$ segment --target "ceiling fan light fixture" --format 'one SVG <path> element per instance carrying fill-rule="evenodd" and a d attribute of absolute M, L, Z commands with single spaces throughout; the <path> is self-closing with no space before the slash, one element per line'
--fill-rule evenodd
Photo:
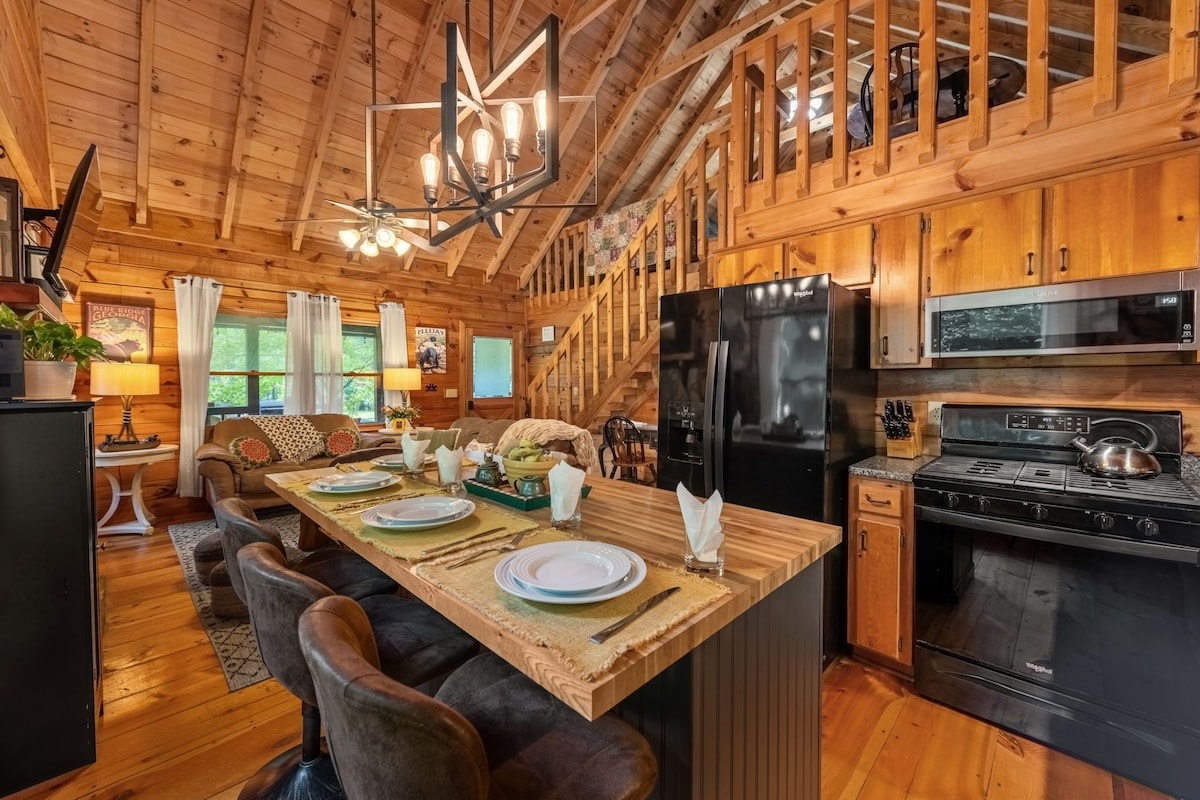
<path fill-rule="evenodd" d="M 401 238 L 397 238 L 393 246 L 393 248 L 397 256 L 405 256 L 411 248 L 412 246 L 409 242 Z"/>
<path fill-rule="evenodd" d="M 398 237 L 393 230 L 381 225 L 375 233 L 375 240 L 378 246 L 382 248 L 391 248 L 396 242 Z"/>
<path fill-rule="evenodd" d="M 339 231 L 338 238 L 347 250 L 354 250 L 358 245 L 362 235 L 358 229 L 347 228 Z"/>
<path fill-rule="evenodd" d="M 373 238 L 368 236 L 366 240 L 359 246 L 359 250 L 362 255 L 373 258 L 379 255 L 379 247 Z"/>

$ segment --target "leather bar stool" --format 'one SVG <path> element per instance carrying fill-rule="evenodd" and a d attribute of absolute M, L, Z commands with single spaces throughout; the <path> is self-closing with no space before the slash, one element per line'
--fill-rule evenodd
<path fill-rule="evenodd" d="M 336 800 L 345 796 L 329 758 L 321 743 L 321 718 L 316 691 L 297 636 L 300 617 L 306 608 L 320 599 L 335 596 L 331 589 L 310 577 L 288 568 L 281 554 L 271 544 L 259 542 L 246 545 L 238 553 L 239 571 L 244 582 L 251 622 L 264 662 L 274 677 L 302 703 L 302 744 L 275 757 L 245 784 L 238 798 L 295 798 Z M 389 595 L 376 595 L 364 598 L 358 608 L 367 630 L 379 644 L 380 661 L 390 679 L 415 687 L 437 679 L 478 653 L 478 645 L 472 638 L 420 601 Z"/>
<path fill-rule="evenodd" d="M 326 548 L 303 556 L 289 563 L 289 567 L 313 578 L 331 589 L 333 593 L 360 599 L 374 595 L 389 595 L 397 592 L 398 584 L 377 568 L 355 553 L 339 548 Z M 265 542 L 274 547 L 283 558 L 287 558 L 286 550 L 277 531 L 259 521 L 252 507 L 241 498 L 228 498 L 217 503 L 214 510 L 221 535 L 226 567 L 234 591 L 243 603 L 247 603 L 243 580 L 236 556 L 241 548 L 253 542 Z"/>
<path fill-rule="evenodd" d="M 611 715 L 590 723 L 493 654 L 479 655 L 454 672 L 431 699 L 388 677 L 377 667 L 384 659 L 372 633 L 368 612 L 346 597 L 327 597 L 315 603 L 301 616 L 299 638 L 324 713 L 330 746 L 341 781 L 349 800 L 387 800 L 398 797 L 529 800 L 622 800 L 646 797 L 655 785 L 658 768 L 646 740 L 627 724 Z"/>

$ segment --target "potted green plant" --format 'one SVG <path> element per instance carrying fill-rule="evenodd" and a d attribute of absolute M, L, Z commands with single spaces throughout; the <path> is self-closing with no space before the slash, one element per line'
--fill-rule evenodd
<path fill-rule="evenodd" d="M 87 369 L 91 360 L 103 356 L 103 344 L 94 338 L 77 335 L 69 324 L 45 319 L 37 310 L 21 316 L 4 304 L 0 304 L 0 328 L 14 329 L 21 332 L 24 361 L 25 396 L 34 399 L 68 398 L 72 393 L 77 368 Z"/>
<path fill-rule="evenodd" d="M 421 410 L 418 406 L 412 405 L 389 406 L 385 405 L 382 409 L 385 418 L 387 430 L 396 431 L 408 430 L 420 415 Z"/>

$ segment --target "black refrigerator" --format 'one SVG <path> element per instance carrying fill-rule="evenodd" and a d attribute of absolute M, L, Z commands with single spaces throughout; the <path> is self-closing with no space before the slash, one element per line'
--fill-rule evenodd
<path fill-rule="evenodd" d="M 674 490 L 681 481 L 694 495 L 707 497 L 717 490 L 727 502 L 844 526 L 847 510 L 848 466 L 874 454 L 875 373 L 870 368 L 870 311 L 868 298 L 831 282 L 829 274 L 663 296 L 660 301 L 660 377 L 657 474 L 659 488 Z M 823 637 L 826 663 L 845 647 L 846 567 L 844 544 L 825 558 Z"/>

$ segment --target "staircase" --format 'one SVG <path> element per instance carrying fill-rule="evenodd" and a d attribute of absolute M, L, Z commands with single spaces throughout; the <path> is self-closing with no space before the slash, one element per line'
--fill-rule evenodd
<path fill-rule="evenodd" d="M 708 188 L 701 148 L 669 191 L 651 209 L 643 226 L 599 282 L 564 280 L 563 276 L 579 273 L 578 231 L 571 231 L 568 245 L 550 247 L 548 252 L 568 254 L 569 262 L 542 261 L 531 277 L 528 302 L 540 308 L 554 299 L 573 300 L 572 285 L 587 289 L 587 299 L 553 350 L 529 383 L 527 394 L 531 417 L 560 419 L 593 430 L 614 414 L 629 416 L 647 404 L 657 404 L 659 336 L 658 301 L 662 295 L 713 285 L 708 264 L 706 235 L 691 243 L 703 214 Z M 674 258 L 667 259 L 668 218 L 675 220 L 676 246 Z"/>

